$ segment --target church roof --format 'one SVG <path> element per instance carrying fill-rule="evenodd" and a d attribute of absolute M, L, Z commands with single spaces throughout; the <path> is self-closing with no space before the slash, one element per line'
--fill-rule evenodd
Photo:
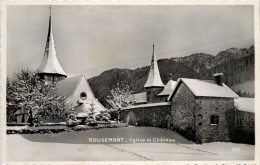
<path fill-rule="evenodd" d="M 178 89 L 181 83 L 184 83 L 191 91 L 195 96 L 212 97 L 232 98 L 238 98 L 239 96 L 231 89 L 226 85 L 223 82 L 223 86 L 218 85 L 214 80 L 207 80 L 193 79 L 183 78 L 179 78 L 175 87 L 173 91 L 169 97 L 168 100 L 172 100 L 171 99 Z"/>
<path fill-rule="evenodd" d="M 87 91 L 85 91 L 86 89 L 83 89 L 85 90 L 81 92 L 86 92 L 88 97 L 88 98 L 92 98 L 91 101 L 94 101 L 95 105 L 96 103 L 97 108 L 102 109 L 100 110 L 105 110 L 105 107 L 96 99 L 95 98 L 93 91 L 92 91 L 87 79 L 85 75 L 81 74 L 81 75 L 74 76 L 69 78 L 67 78 L 58 82 L 57 83 L 56 85 L 57 91 L 61 96 L 65 96 L 67 100 L 71 98 L 74 94 L 77 89 L 82 88 L 81 86 L 80 88 L 80 83 L 82 79 L 86 81 L 84 81 L 86 83 L 87 87 Z"/>
<path fill-rule="evenodd" d="M 58 93 L 67 98 L 69 98 L 74 92 L 77 86 L 83 75 L 79 75 L 71 77 L 70 77 L 58 82 L 57 81 L 56 87 L 58 91 Z"/>
<path fill-rule="evenodd" d="M 147 80 L 144 86 L 145 88 L 150 87 L 163 87 L 164 85 L 161 79 L 158 67 L 156 55 L 154 49 L 154 44 L 153 47 L 153 51 L 151 63 L 150 69 Z"/>
<path fill-rule="evenodd" d="M 49 27 L 47 39 L 44 55 L 42 62 L 38 69 L 39 73 L 54 74 L 62 75 L 63 76 L 67 77 L 67 75 L 64 71 L 60 64 L 56 55 L 56 52 L 54 38 L 52 25 L 51 18 L 51 14 L 49 17 Z"/>
<path fill-rule="evenodd" d="M 164 88 L 161 93 L 158 94 L 158 96 L 170 95 L 172 93 L 177 82 L 173 80 L 169 80 L 168 82 L 164 87 Z"/>

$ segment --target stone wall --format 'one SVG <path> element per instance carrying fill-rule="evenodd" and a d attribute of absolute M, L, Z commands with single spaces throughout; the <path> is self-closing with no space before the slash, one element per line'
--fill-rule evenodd
<path fill-rule="evenodd" d="M 150 88 L 145 88 L 145 90 L 147 93 L 147 103 L 154 103 L 163 102 L 166 100 L 162 100 L 162 98 L 157 96 L 163 89 L 164 88 L 156 87 L 148 87 Z"/>
<path fill-rule="evenodd" d="M 166 127 L 166 124 L 167 116 L 171 115 L 170 114 L 170 105 L 150 106 L 148 105 L 150 104 L 146 104 L 147 106 L 145 107 L 131 108 L 123 110 L 120 113 L 120 120 L 129 124 L 130 125 L 136 125 L 137 122 L 138 124 L 138 126 L 151 126 L 162 127 Z"/>
<path fill-rule="evenodd" d="M 189 139 L 194 141 L 197 139 L 196 138 L 195 118 L 194 117 L 195 97 L 193 94 L 184 83 L 181 83 L 176 93 L 175 94 L 172 99 L 171 114 L 171 123 L 173 130 L 176 130 Z"/>
<path fill-rule="evenodd" d="M 231 140 L 230 137 L 228 123 L 230 120 L 232 123 L 232 116 L 228 117 L 225 113 L 234 109 L 234 99 L 232 98 L 226 98 L 204 97 L 198 97 L 196 100 L 196 125 L 197 129 L 196 134 L 196 140 L 203 143 L 207 142 L 211 142 L 222 141 L 226 142 Z M 217 115 L 218 117 L 218 124 L 212 124 L 211 121 L 211 116 L 213 115 Z"/>
<path fill-rule="evenodd" d="M 237 110 L 233 113 L 235 113 L 235 131 L 234 136 L 231 137 L 232 142 L 242 143 L 255 144 L 255 115 L 253 112 L 249 112 Z"/>
<path fill-rule="evenodd" d="M 155 96 L 157 97 L 156 100 L 161 100 L 161 102 L 162 102 L 166 101 L 167 103 L 167 100 L 169 96 L 170 95 L 165 95 L 161 96 Z"/>

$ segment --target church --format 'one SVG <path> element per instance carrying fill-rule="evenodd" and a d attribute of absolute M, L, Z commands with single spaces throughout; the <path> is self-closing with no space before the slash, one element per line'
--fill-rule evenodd
<path fill-rule="evenodd" d="M 66 103 L 71 107 L 75 108 L 74 112 L 75 111 L 78 117 L 85 117 L 89 111 L 92 105 L 97 114 L 101 111 L 103 111 L 107 109 L 96 99 L 88 82 L 86 75 L 83 74 L 71 77 L 68 77 L 66 73 L 59 62 L 57 57 L 54 39 L 52 23 L 51 16 L 51 8 L 50 10 L 49 22 L 49 26 L 46 45 L 43 58 L 41 63 L 38 69 L 38 74 L 41 79 L 47 82 L 56 82 L 57 92 L 62 96 L 66 96 Z"/>

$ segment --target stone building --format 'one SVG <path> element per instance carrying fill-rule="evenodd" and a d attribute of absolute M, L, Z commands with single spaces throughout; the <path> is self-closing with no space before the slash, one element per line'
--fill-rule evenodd
<path fill-rule="evenodd" d="M 147 80 L 144 86 L 145 92 L 132 95 L 136 104 L 121 111 L 120 116 L 121 120 L 131 125 L 164 127 L 170 129 L 176 130 L 189 139 L 195 142 L 200 143 L 220 141 L 234 141 L 232 142 L 242 141 L 246 143 L 253 143 L 249 140 L 254 134 L 254 128 L 249 124 L 245 127 L 241 128 L 237 125 L 245 120 L 252 121 L 253 115 L 251 112 L 246 112 L 236 109 L 234 100 L 239 100 L 239 96 L 226 85 L 222 81 L 223 73 L 218 73 L 214 74 L 214 79 L 210 80 L 201 80 L 197 79 L 179 78 L 176 83 L 170 78 L 169 82 L 165 85 L 162 83 L 156 59 L 156 57 L 153 44 L 153 49 L 152 60 Z M 249 137 L 245 139 L 237 138 L 239 133 Z"/>
<path fill-rule="evenodd" d="M 230 121 L 226 114 L 230 111 L 234 110 L 234 98 L 240 97 L 221 81 L 222 74 L 214 74 L 216 80 L 203 80 L 182 78 L 178 79 L 177 84 L 174 90 L 168 99 L 171 103 L 171 125 L 172 129 L 176 130 L 182 133 L 190 139 L 199 143 L 218 141 L 230 141 L 228 126 L 228 121 Z"/>
<path fill-rule="evenodd" d="M 233 133 L 231 137 L 233 142 L 255 144 L 255 99 L 253 98 L 249 98 L 242 97 L 235 99 L 235 109 L 233 112 L 234 119 L 235 127 L 233 130 Z"/>
<path fill-rule="evenodd" d="M 159 70 L 157 62 L 157 59 L 155 51 L 155 47 L 153 44 L 152 58 L 150 68 L 147 79 L 146 83 L 144 84 L 144 88 L 145 92 L 139 93 L 134 94 L 132 95 L 136 104 L 143 104 L 156 103 L 163 102 L 167 101 L 168 96 L 170 95 L 173 90 L 176 83 L 176 81 L 172 80 L 171 74 L 170 73 L 170 78 L 167 84 L 165 86 L 163 83 L 161 79 Z"/>
<path fill-rule="evenodd" d="M 161 101 L 157 96 L 162 90 L 164 86 L 164 85 L 161 79 L 160 74 L 158 67 L 157 60 L 154 48 L 154 44 L 153 46 L 153 50 L 151 64 L 150 69 L 147 80 L 144 86 L 144 88 L 147 94 L 147 103 L 159 102 Z"/>
<path fill-rule="evenodd" d="M 153 46 L 152 59 L 146 83 L 144 85 L 145 92 L 134 94 L 132 95 L 135 103 L 135 106 L 128 107 L 121 111 L 120 114 L 121 120 L 131 125 L 136 125 L 136 124 L 140 125 L 151 126 L 166 127 L 167 120 L 169 119 L 170 113 L 170 109 L 171 103 L 167 101 L 168 96 L 170 95 L 174 88 L 176 82 L 170 79 L 166 85 L 164 85 L 161 79 L 156 57 L 154 44 Z"/>

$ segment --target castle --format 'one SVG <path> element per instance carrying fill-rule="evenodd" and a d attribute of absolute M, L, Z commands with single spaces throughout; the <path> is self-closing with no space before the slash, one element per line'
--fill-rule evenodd
<path fill-rule="evenodd" d="M 121 111 L 120 116 L 123 121 L 131 125 L 146 126 L 155 126 L 174 130 L 179 132 L 189 139 L 198 143 L 221 141 L 238 141 L 251 143 L 254 138 L 254 114 L 252 109 L 254 109 L 251 105 L 251 110 L 242 110 L 237 108 L 246 103 L 241 103 L 239 96 L 222 81 L 223 73 L 215 73 L 212 80 L 206 80 L 183 78 L 179 78 L 177 82 L 170 79 L 166 85 L 162 83 L 154 49 L 154 44 L 151 63 L 146 83 L 144 85 L 145 92 L 132 95 L 136 103 L 134 106 L 128 107 Z M 247 127 L 241 127 L 241 120 L 243 121 L 243 125 Z M 237 138 L 238 131 L 240 133 L 241 137 Z M 247 138 L 241 138 L 243 136 L 247 136 Z"/>

